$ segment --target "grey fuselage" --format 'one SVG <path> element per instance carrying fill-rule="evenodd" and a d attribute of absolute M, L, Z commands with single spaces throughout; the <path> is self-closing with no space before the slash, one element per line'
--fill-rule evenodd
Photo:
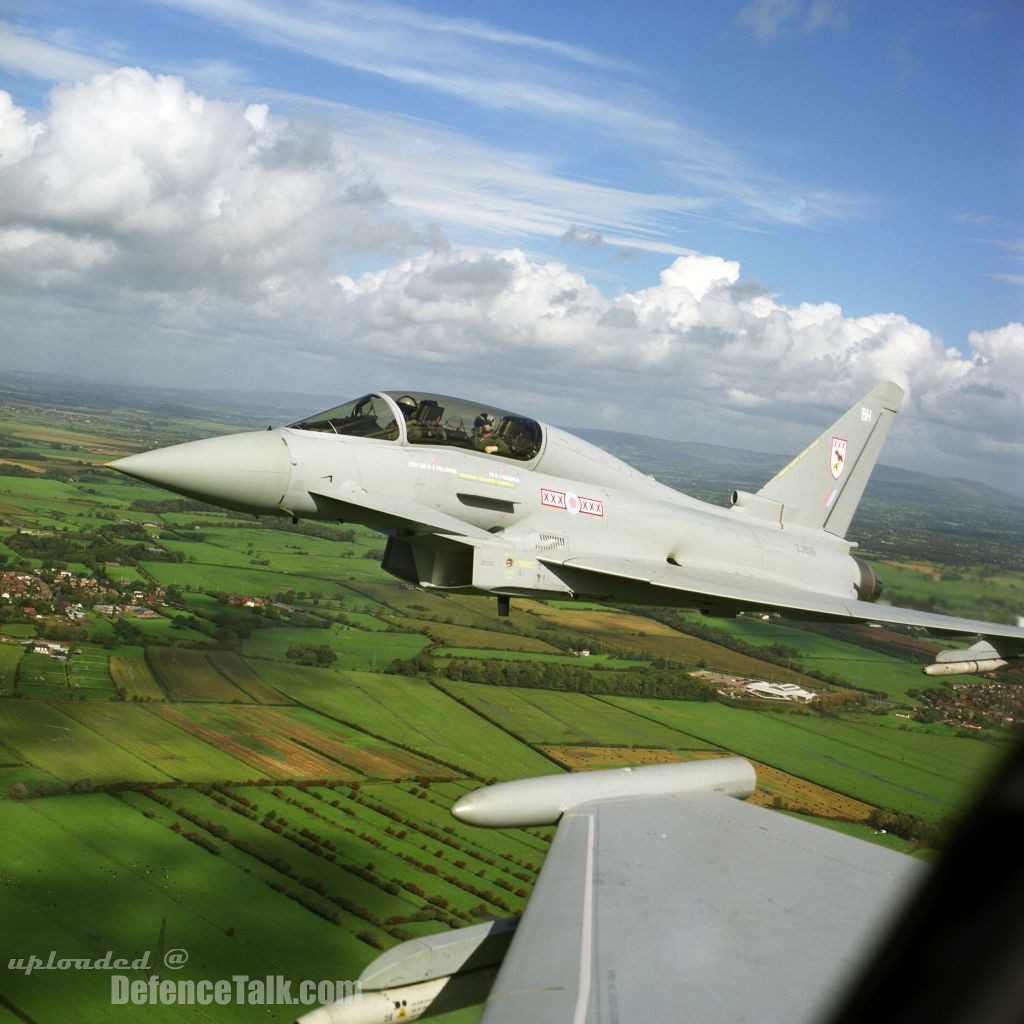
<path fill-rule="evenodd" d="M 291 473 L 280 507 L 296 517 L 337 518 L 315 496 L 329 490 L 358 505 L 360 493 L 418 503 L 491 534 L 495 563 L 498 573 L 445 579 L 423 572 L 417 582 L 425 586 L 478 589 L 485 592 L 644 601 L 647 588 L 620 581 L 615 592 L 572 593 L 539 562 L 546 557 L 569 562 L 575 554 L 625 557 L 700 570 L 727 571 L 749 579 L 789 585 L 845 598 L 856 598 L 863 573 L 861 563 L 849 555 L 850 543 L 822 532 L 783 526 L 746 515 L 739 507 L 727 509 L 701 502 L 647 477 L 606 452 L 558 428 L 544 426 L 545 444 L 529 465 L 469 450 L 333 436 L 286 428 L 280 432 L 291 458 Z M 369 510 L 363 517 L 349 513 L 348 520 L 388 526 Z"/>
<path fill-rule="evenodd" d="M 625 559 L 673 572 L 722 573 L 751 584 L 786 587 L 846 599 L 859 597 L 878 582 L 863 563 L 850 555 L 851 543 L 826 531 L 784 522 L 755 495 L 734 495 L 732 509 L 710 505 L 665 486 L 599 448 L 563 430 L 513 415 L 501 421 L 524 426 L 529 445 L 493 453 L 475 449 L 473 432 L 458 419 L 459 432 L 441 431 L 435 440 L 413 421 L 406 422 L 393 393 L 365 396 L 386 428 L 373 436 L 354 436 L 336 430 L 368 419 L 345 406 L 345 419 L 317 418 L 287 427 L 216 437 L 131 456 L 115 464 L 119 470 L 183 494 L 244 512 L 366 524 L 391 535 L 383 568 L 419 586 L 512 596 L 563 597 L 691 605 L 712 613 L 732 614 L 736 608 L 705 595 L 669 594 L 642 579 L 597 577 L 574 570 L 574 558 Z"/>

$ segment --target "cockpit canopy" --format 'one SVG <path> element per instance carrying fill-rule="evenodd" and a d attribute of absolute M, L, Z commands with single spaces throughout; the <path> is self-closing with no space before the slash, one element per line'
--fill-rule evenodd
<path fill-rule="evenodd" d="M 290 425 L 293 429 L 311 430 L 386 441 L 404 440 L 408 444 L 456 447 L 521 461 L 533 460 L 541 450 L 544 432 L 536 420 L 487 405 L 441 395 L 409 392 L 382 392 L 369 394 Z"/>

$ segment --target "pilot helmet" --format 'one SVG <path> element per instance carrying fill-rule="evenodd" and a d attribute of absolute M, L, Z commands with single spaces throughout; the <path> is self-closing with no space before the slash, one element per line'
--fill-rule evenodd
<path fill-rule="evenodd" d="M 402 412 L 405 419 L 408 420 L 413 416 L 417 408 L 417 401 L 411 396 L 405 395 L 398 398 L 396 402 Z"/>

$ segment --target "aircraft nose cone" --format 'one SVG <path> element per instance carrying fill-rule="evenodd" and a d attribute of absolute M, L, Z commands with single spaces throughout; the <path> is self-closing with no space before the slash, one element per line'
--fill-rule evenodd
<path fill-rule="evenodd" d="M 172 446 L 126 457 L 111 463 L 111 468 L 138 479 L 192 498 L 242 511 L 265 514 L 279 508 L 288 488 L 291 463 L 286 443 L 280 431 L 259 431 L 216 437 Z"/>

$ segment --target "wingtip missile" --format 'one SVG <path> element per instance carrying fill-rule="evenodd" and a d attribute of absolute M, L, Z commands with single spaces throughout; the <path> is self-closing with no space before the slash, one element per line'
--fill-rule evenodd
<path fill-rule="evenodd" d="M 935 663 L 924 667 L 923 674 L 930 676 L 940 676 L 983 673 L 995 671 L 1008 665 L 1008 661 L 1002 655 L 1007 652 L 998 650 L 989 639 L 983 639 L 966 649 L 949 649 L 941 651 L 935 656 Z"/>
<path fill-rule="evenodd" d="M 991 672 L 1007 666 L 1009 663 L 1005 660 L 996 658 L 984 660 L 967 660 L 955 662 L 937 663 L 925 667 L 922 672 L 929 676 L 940 676 L 966 674 L 975 674 Z"/>

